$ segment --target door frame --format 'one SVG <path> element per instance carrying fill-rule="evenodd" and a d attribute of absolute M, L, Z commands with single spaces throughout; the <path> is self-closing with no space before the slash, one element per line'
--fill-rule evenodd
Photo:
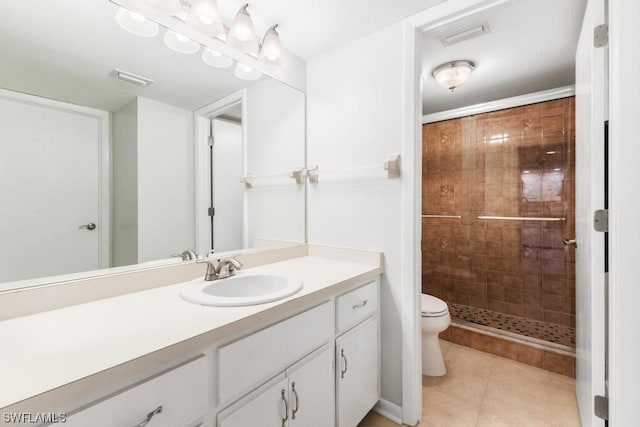
<path fill-rule="evenodd" d="M 640 14 L 640 3 L 636 1 L 608 1 L 609 32 L 609 191 L 609 343 L 609 419 L 614 426 L 637 425 L 637 404 L 640 393 L 640 370 L 637 365 L 640 358 L 640 331 L 637 320 L 638 304 L 640 300 L 640 264 L 637 259 L 640 228 L 638 221 L 640 214 L 640 200 L 637 196 L 637 184 L 640 180 L 640 169 L 637 162 L 640 157 L 640 146 L 638 142 L 637 122 L 640 110 L 636 95 L 640 90 L 640 83 L 637 78 L 637 71 L 640 66 L 640 28 L 637 24 L 637 18 Z"/>
<path fill-rule="evenodd" d="M 209 197 L 211 190 L 208 143 L 208 139 L 210 131 L 210 120 L 232 106 L 240 104 L 243 118 L 241 125 L 243 158 L 243 168 L 246 172 L 246 90 L 242 89 L 202 107 L 194 112 L 194 119 L 195 189 L 195 252 L 202 253 L 209 250 L 209 234 L 202 234 L 211 227 L 211 221 L 207 211 L 210 206 Z M 247 199 L 245 194 L 243 205 L 243 245 L 247 247 Z"/>
<path fill-rule="evenodd" d="M 425 31 L 459 18 L 479 12 L 511 0 L 458 0 L 454 2 L 441 0 L 426 9 L 403 20 L 403 43 L 402 47 L 403 77 L 403 135 L 402 156 L 405 160 L 403 170 L 403 177 L 409 184 L 403 192 L 402 201 L 403 214 L 401 227 L 402 243 L 402 279 L 403 283 L 401 295 L 402 351 L 402 405 L 399 409 L 393 404 L 383 400 L 377 405 L 377 410 L 395 421 L 414 426 L 420 421 L 422 414 L 422 384 L 421 371 L 422 347 L 420 298 L 421 290 L 421 245 L 422 167 L 421 161 L 422 145 L 421 141 L 422 107 L 421 80 L 422 76 L 421 43 L 421 34 Z"/>
<path fill-rule="evenodd" d="M 98 235 L 98 269 L 110 268 L 111 254 L 111 169 L 110 165 L 111 135 L 110 113 L 105 111 L 42 97 L 15 91 L 0 88 L 0 98 L 9 101 L 57 111 L 89 117 L 97 120 L 98 128 L 98 157 L 97 161 L 98 173 L 98 217 L 96 221 L 98 225 L 97 229 Z"/>

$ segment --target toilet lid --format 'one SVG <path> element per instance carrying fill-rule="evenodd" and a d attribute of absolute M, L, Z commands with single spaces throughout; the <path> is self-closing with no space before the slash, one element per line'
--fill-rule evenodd
<path fill-rule="evenodd" d="M 427 315 L 431 316 L 444 314 L 448 311 L 448 307 L 446 303 L 442 300 L 433 296 L 425 294 L 422 294 L 421 299 L 421 310 L 423 315 Z"/>

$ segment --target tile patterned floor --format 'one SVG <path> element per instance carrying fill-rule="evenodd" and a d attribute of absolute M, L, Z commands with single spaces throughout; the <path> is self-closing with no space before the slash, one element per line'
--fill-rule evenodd
<path fill-rule="evenodd" d="M 460 319 L 465 321 L 538 339 L 570 347 L 575 348 L 575 328 L 568 327 L 521 317 L 496 312 L 484 309 L 453 303 L 449 303 L 449 309 L 452 317 Z"/>
<path fill-rule="evenodd" d="M 423 377 L 423 413 L 419 427 L 579 427 L 580 423 L 575 395 L 575 380 L 537 368 L 444 341 L 440 341 L 449 373 L 443 377 Z M 371 412 L 357 427 L 396 427 L 396 424 L 377 414 Z"/>

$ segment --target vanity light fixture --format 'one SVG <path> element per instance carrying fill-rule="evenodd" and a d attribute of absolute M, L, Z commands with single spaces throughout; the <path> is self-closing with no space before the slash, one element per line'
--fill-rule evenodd
<path fill-rule="evenodd" d="M 198 52 L 200 48 L 200 44 L 194 41 L 183 35 L 170 30 L 167 30 L 163 39 L 166 46 L 173 50 L 177 52 L 186 54 L 190 54 Z"/>
<path fill-rule="evenodd" d="M 143 37 L 155 37 L 159 32 L 159 25 L 149 20 L 139 13 L 122 8 L 119 8 L 116 14 L 116 21 L 122 28 L 131 33 Z"/>
<path fill-rule="evenodd" d="M 140 86 L 145 87 L 153 83 L 153 80 L 142 76 L 118 69 L 114 69 L 113 74 L 117 79 Z"/>
<path fill-rule="evenodd" d="M 212 37 L 214 37 L 224 33 L 224 28 L 216 0 L 192 0 L 187 19 L 187 23 L 196 29 Z"/>
<path fill-rule="evenodd" d="M 280 67 L 284 65 L 284 52 L 280 38 L 277 30 L 278 24 L 275 24 L 268 29 L 265 33 L 259 55 L 259 60 L 265 64 L 272 67 Z"/>
<path fill-rule="evenodd" d="M 207 65 L 218 68 L 226 68 L 232 65 L 234 61 L 230 58 L 217 51 L 210 48 L 205 48 L 202 55 L 202 59 Z"/>
<path fill-rule="evenodd" d="M 249 66 L 239 63 L 237 63 L 235 70 L 235 74 L 239 79 L 246 80 L 256 80 L 262 77 L 262 73 L 259 71 Z"/>
<path fill-rule="evenodd" d="M 239 9 L 232 23 L 227 36 L 227 44 L 245 53 L 255 53 L 259 48 L 257 38 L 252 20 L 247 9 L 249 5 L 248 2 Z"/>
<path fill-rule="evenodd" d="M 437 67 L 432 71 L 432 75 L 439 84 L 453 92 L 455 88 L 461 85 L 467 80 L 475 66 L 473 62 L 466 60 L 457 60 L 455 61 L 447 62 Z"/>

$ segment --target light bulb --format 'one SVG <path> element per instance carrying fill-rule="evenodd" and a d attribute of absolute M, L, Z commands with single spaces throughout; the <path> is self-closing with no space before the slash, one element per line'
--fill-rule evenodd
<path fill-rule="evenodd" d="M 224 32 L 224 28 L 222 22 L 222 18 L 219 12 L 216 0 L 193 0 L 191 4 L 187 18 L 187 22 L 193 27 L 213 37 L 218 35 Z"/>
<path fill-rule="evenodd" d="M 256 80 L 262 77 L 262 73 L 259 71 L 249 66 L 242 64 L 238 63 L 236 66 L 235 73 L 236 77 L 243 80 Z"/>
<path fill-rule="evenodd" d="M 270 27 L 265 34 L 259 56 L 259 60 L 269 66 L 274 67 L 279 67 L 283 66 L 285 62 L 283 57 L 284 51 L 278 32 L 276 31 L 277 25 Z"/>
<path fill-rule="evenodd" d="M 119 8 L 116 14 L 116 21 L 123 29 L 132 34 L 143 37 L 155 37 L 159 32 L 159 25 L 147 19 L 143 16 L 135 12 L 123 8 Z"/>
<path fill-rule="evenodd" d="M 181 53 L 190 54 L 198 52 L 200 48 L 200 44 L 196 42 L 181 34 L 176 33 L 168 29 L 163 39 L 165 45 L 174 51 Z"/>
<path fill-rule="evenodd" d="M 230 58 L 225 56 L 221 53 L 210 48 L 205 48 L 202 55 L 202 60 L 208 65 L 218 68 L 227 68 L 233 64 L 233 60 Z"/>
<path fill-rule="evenodd" d="M 237 13 L 229 30 L 227 37 L 227 43 L 231 46 L 245 53 L 253 53 L 257 51 L 258 47 L 257 38 L 252 20 L 247 10 L 248 4 L 245 4 Z"/>

